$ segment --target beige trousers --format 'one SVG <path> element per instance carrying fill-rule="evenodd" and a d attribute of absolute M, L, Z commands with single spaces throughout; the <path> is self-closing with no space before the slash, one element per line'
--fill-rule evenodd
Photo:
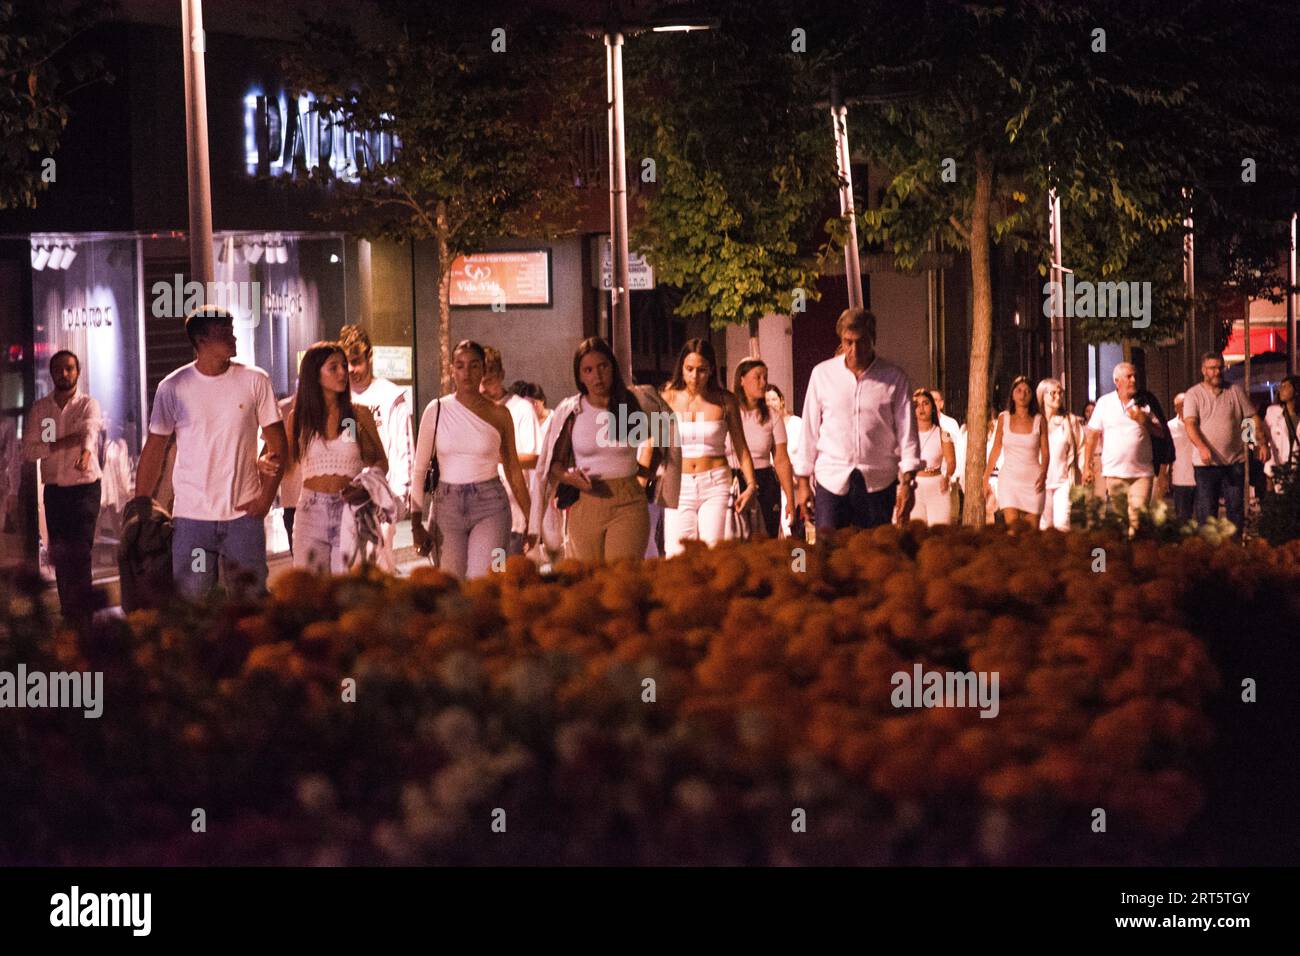
<path fill-rule="evenodd" d="M 649 531 L 649 513 L 645 490 L 635 477 L 600 480 L 593 492 L 584 492 L 568 512 L 568 549 L 570 557 L 592 561 L 614 561 L 624 558 L 642 558 L 645 554 Z"/>

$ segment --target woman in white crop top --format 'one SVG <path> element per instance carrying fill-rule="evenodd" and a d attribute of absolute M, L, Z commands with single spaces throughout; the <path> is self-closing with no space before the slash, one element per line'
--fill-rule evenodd
<path fill-rule="evenodd" d="M 412 535 L 420 554 L 434 553 L 437 565 L 460 580 L 486 575 L 508 552 L 512 520 L 509 500 L 498 474 L 498 464 L 502 464 L 514 495 L 525 515 L 530 513 L 531 499 L 516 452 L 514 423 L 509 410 L 479 393 L 486 365 L 486 350 L 476 342 L 463 339 L 452 352 L 453 394 L 429 402 L 421 417 L 413 466 L 412 493 Z M 430 501 L 425 489 L 426 477 L 436 453 L 439 481 Z M 426 508 L 430 522 L 427 532 L 423 524 Z"/>
<path fill-rule="evenodd" d="M 677 417 L 682 447 L 682 475 L 678 506 L 665 510 L 664 537 L 666 558 L 683 552 L 685 540 L 699 539 L 710 545 L 724 539 L 732 473 L 725 456 L 725 440 L 729 436 L 745 480 L 745 490 L 735 499 L 735 511 L 743 513 L 756 491 L 756 479 L 736 397 L 719 386 L 717 357 L 709 340 L 698 338 L 687 341 L 679 354 L 673 375 L 661 394 Z"/>
<path fill-rule="evenodd" d="M 933 395 L 928 389 L 915 389 L 912 397 L 923 468 L 916 475 L 916 487 L 909 519 L 926 522 L 927 526 L 952 523 L 952 502 L 949 493 L 951 479 L 956 467 L 955 447 L 951 437 L 942 429 Z"/>
<path fill-rule="evenodd" d="M 794 481 L 792 465 L 787 450 L 787 433 L 783 416 L 779 412 L 773 412 L 767 400 L 768 372 L 766 364 L 761 359 L 747 358 L 738 363 L 734 373 L 733 392 L 742 411 L 742 422 L 757 481 L 756 504 L 761 526 L 752 529 L 758 536 L 779 537 L 782 524 L 782 500 L 785 493 L 787 519 L 793 516 Z"/>
<path fill-rule="evenodd" d="M 364 468 L 373 467 L 386 474 L 389 465 L 373 417 L 366 407 L 352 404 L 346 355 L 337 343 L 317 342 L 304 353 L 299 372 L 299 382 L 293 408 L 286 421 L 292 466 L 298 469 L 302 489 L 295 513 L 292 546 L 294 566 L 322 573 L 344 573 L 348 566 L 341 546 L 343 522 L 348 519 L 347 505 L 363 503 L 368 497 L 365 491 L 352 485 L 352 481 Z"/>

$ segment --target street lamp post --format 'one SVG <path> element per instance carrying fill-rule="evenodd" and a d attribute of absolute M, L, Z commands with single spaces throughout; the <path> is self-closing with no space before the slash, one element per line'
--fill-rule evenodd
<path fill-rule="evenodd" d="M 606 22 L 602 30 L 606 50 L 611 248 L 610 332 L 615 355 L 629 381 L 633 379 L 630 307 L 629 251 L 622 55 L 625 35 L 650 30 L 657 32 L 686 32 L 711 29 L 715 24 L 713 18 L 688 16 L 679 9 L 670 18 L 638 23 L 632 30 L 623 22 L 618 0 L 610 0 Z"/>
<path fill-rule="evenodd" d="M 848 238 L 845 245 L 845 262 L 848 302 L 850 308 L 863 308 L 863 299 L 851 167 L 851 157 L 847 129 L 847 108 L 841 96 L 837 79 L 832 77 L 831 108 L 836 147 L 837 167 L 841 216 L 848 224 Z"/>
<path fill-rule="evenodd" d="M 611 330 L 615 355 L 628 381 L 632 378 L 632 354 L 630 308 L 629 250 L 623 94 L 622 53 L 624 39 L 615 4 L 611 9 L 611 19 L 604 36 L 606 49 L 611 243 Z"/>
<path fill-rule="evenodd" d="M 1066 358 L 1067 354 L 1066 327 L 1063 306 L 1063 295 L 1058 292 L 1051 296 L 1052 311 L 1050 329 L 1050 354 L 1052 377 L 1061 382 L 1067 400 L 1072 404 L 1074 396 L 1070 393 Z M 1051 282 L 1055 283 L 1053 290 L 1061 290 L 1063 266 L 1061 208 L 1060 197 L 1053 187 L 1048 194 L 1050 236 L 1052 245 Z"/>
<path fill-rule="evenodd" d="M 1293 375 L 1300 374 L 1300 365 L 1298 361 L 1297 332 L 1300 332 L 1300 324 L 1297 323 L 1296 293 L 1297 279 L 1297 215 L 1294 211 L 1290 219 L 1289 242 L 1287 306 L 1288 374 Z"/>
<path fill-rule="evenodd" d="M 186 109 L 186 131 L 191 279 L 206 285 L 214 279 L 205 70 L 205 36 L 203 26 L 202 0 L 181 0 L 184 59 L 184 85 Z"/>

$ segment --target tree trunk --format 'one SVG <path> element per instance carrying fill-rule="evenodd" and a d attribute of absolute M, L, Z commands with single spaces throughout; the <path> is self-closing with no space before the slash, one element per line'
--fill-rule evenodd
<path fill-rule="evenodd" d="M 440 200 L 436 207 L 436 233 L 439 267 L 438 299 L 439 303 L 439 335 L 440 395 L 446 395 L 452 391 L 450 325 L 450 287 L 452 260 L 449 242 L 449 229 L 446 204 Z"/>
<path fill-rule="evenodd" d="M 757 359 L 761 358 L 759 332 L 759 324 L 760 320 L 751 318 L 748 323 L 749 343 L 749 357 Z"/>
<path fill-rule="evenodd" d="M 984 479 L 988 420 L 988 386 L 992 332 L 992 307 L 989 230 L 992 200 L 993 170 L 991 161 L 983 148 L 977 148 L 975 156 L 976 175 L 975 194 L 970 230 L 970 257 L 973 292 L 972 339 L 969 370 L 967 418 L 967 448 L 964 477 L 965 494 L 962 524 L 978 527 L 985 523 Z"/>

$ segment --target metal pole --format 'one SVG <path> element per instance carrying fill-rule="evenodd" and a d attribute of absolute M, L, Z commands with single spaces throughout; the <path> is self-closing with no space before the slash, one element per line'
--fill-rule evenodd
<path fill-rule="evenodd" d="M 1195 292 L 1194 225 L 1192 211 L 1189 205 L 1188 214 L 1184 221 L 1186 232 L 1184 238 L 1184 279 L 1186 292 L 1189 302 L 1187 325 L 1187 333 L 1184 340 L 1188 351 L 1187 374 L 1189 382 L 1197 380 L 1200 364 L 1197 343 Z M 1188 199 L 1191 193 L 1184 187 L 1183 196 Z"/>
<path fill-rule="evenodd" d="M 1290 222 L 1290 240 L 1288 268 L 1287 321 L 1288 353 L 1288 374 L 1294 375 L 1300 372 L 1300 364 L 1297 360 L 1298 353 L 1297 344 L 1297 333 L 1300 329 L 1297 324 L 1296 292 L 1297 278 L 1297 214 L 1293 212 Z"/>
<path fill-rule="evenodd" d="M 851 170 L 851 158 L 847 130 L 847 108 L 841 99 L 838 84 L 833 77 L 832 81 L 831 106 L 836 148 L 841 214 L 848 224 L 848 240 L 845 246 L 845 263 L 849 308 L 863 308 L 863 299 Z"/>
<path fill-rule="evenodd" d="M 629 256 L 624 129 L 622 60 L 623 34 L 615 28 L 606 31 L 604 39 L 607 50 L 607 95 L 608 109 L 610 204 L 612 277 L 611 286 L 611 308 L 612 346 L 627 382 L 633 379 L 628 262 Z"/>
<path fill-rule="evenodd" d="M 181 0 L 184 56 L 184 85 L 186 109 L 186 139 L 187 153 L 191 279 L 207 285 L 214 277 L 205 72 L 205 36 L 203 27 L 202 0 Z"/>
<path fill-rule="evenodd" d="M 1250 399 L 1251 381 L 1251 324 L 1249 303 L 1247 303 L 1244 321 L 1244 387 L 1249 404 L 1253 409 L 1253 403 Z M 1250 493 L 1250 469 L 1252 450 L 1252 445 L 1247 443 L 1245 447 L 1246 452 L 1243 467 L 1243 527 L 1241 531 L 1243 544 L 1246 540 L 1245 527 L 1246 517 L 1249 511 Z"/>
<path fill-rule="evenodd" d="M 1068 370 L 1066 365 L 1065 322 L 1063 307 L 1063 294 L 1051 296 L 1052 312 L 1050 328 L 1050 353 L 1052 376 L 1062 383 L 1064 393 L 1068 401 L 1070 397 L 1068 386 Z M 1063 260 L 1062 255 L 1062 232 L 1060 199 L 1054 188 L 1049 191 L 1049 222 L 1052 250 L 1051 281 L 1057 284 L 1054 288 L 1061 289 Z"/>

